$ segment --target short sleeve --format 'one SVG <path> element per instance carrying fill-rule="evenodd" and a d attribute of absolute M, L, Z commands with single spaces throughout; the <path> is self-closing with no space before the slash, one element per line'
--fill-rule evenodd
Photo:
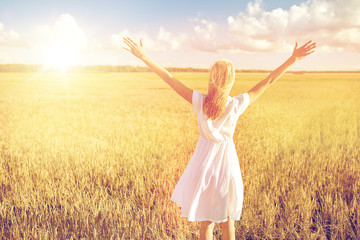
<path fill-rule="evenodd" d="M 236 108 L 235 110 L 237 115 L 240 116 L 246 109 L 249 105 L 250 101 L 249 94 L 247 93 L 243 93 L 233 98 L 235 99 L 237 104 L 236 103 Z"/>
<path fill-rule="evenodd" d="M 202 107 L 201 104 L 202 106 L 203 95 L 200 93 L 194 90 L 193 89 L 192 102 L 193 110 L 195 114 L 197 114 L 201 111 Z"/>

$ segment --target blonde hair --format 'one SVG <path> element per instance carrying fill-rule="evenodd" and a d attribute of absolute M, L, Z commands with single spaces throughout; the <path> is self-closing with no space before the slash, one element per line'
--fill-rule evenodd
<path fill-rule="evenodd" d="M 232 63 L 228 60 L 223 59 L 214 63 L 210 71 L 209 85 L 208 89 L 208 93 L 204 101 L 203 106 L 203 110 L 209 119 L 214 120 L 221 116 L 226 109 L 227 99 L 234 82 L 235 78 L 235 70 Z"/>

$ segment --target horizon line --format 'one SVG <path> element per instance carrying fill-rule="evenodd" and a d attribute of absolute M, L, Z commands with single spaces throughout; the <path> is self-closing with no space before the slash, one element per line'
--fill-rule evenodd
<path fill-rule="evenodd" d="M 128 64 L 126 65 L 102 64 L 89 64 L 87 65 L 75 65 L 67 66 L 67 68 L 70 72 L 75 71 L 83 71 L 104 72 L 152 72 L 147 66 L 136 66 Z M 0 72 L 36 72 L 40 69 L 37 68 L 44 68 L 47 64 L 35 64 L 13 63 L 0 63 Z M 324 69 L 322 70 L 290 70 L 286 72 L 291 73 L 348 73 L 360 73 L 360 69 L 346 70 L 345 69 L 339 70 L 334 70 Z M 193 67 L 185 67 L 172 66 L 168 67 L 163 67 L 171 72 L 208 72 L 211 68 Z M 239 73 L 239 72 L 260 73 L 268 73 L 274 70 L 262 69 L 255 69 L 257 68 L 249 69 L 242 69 L 236 68 L 235 71 Z M 57 71 L 56 67 L 51 67 L 45 70 L 53 73 Z M 27 69 L 13 69 L 20 66 L 25 67 L 30 67 Z M 9 67 L 10 65 L 10 69 L 2 69 L 5 67 Z M 90 68 L 88 69 L 80 69 L 82 68 Z M 124 68 L 122 69 L 114 69 L 116 68 Z M 99 68 L 97 69 L 90 69 L 92 68 Z M 112 68 L 110 69 L 104 69 L 106 68 Z"/>

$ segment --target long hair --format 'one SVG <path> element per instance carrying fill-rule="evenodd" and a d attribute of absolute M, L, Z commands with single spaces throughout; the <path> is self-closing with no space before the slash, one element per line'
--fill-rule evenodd
<path fill-rule="evenodd" d="M 214 120 L 221 116 L 225 110 L 227 102 L 228 97 L 231 89 L 234 83 L 235 77 L 235 70 L 232 63 L 228 60 L 223 59 L 214 63 L 210 71 L 210 76 L 209 80 L 208 93 L 204 101 L 203 106 L 203 110 L 209 119 Z"/>

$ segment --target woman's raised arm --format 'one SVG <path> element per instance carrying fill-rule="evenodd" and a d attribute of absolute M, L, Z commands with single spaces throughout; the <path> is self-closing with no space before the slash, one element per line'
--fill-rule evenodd
<path fill-rule="evenodd" d="M 155 62 L 145 54 L 142 43 L 142 40 L 140 40 L 140 45 L 137 45 L 133 40 L 128 37 L 123 39 L 125 44 L 130 48 L 123 48 L 133 54 L 135 56 L 142 60 L 151 70 L 159 76 L 172 88 L 182 97 L 187 101 L 192 104 L 192 98 L 193 90 L 184 85 L 182 82 L 175 78 L 164 68 Z"/>
<path fill-rule="evenodd" d="M 315 43 L 310 40 L 299 48 L 297 48 L 298 45 L 296 41 L 295 46 L 293 52 L 289 59 L 288 59 L 281 65 L 275 70 L 268 75 L 265 79 L 261 81 L 257 84 L 250 90 L 248 92 L 250 99 L 250 104 L 256 100 L 259 96 L 261 96 L 268 87 L 282 76 L 291 65 L 297 61 L 314 52 L 314 50 L 316 47 L 316 43 Z"/>

